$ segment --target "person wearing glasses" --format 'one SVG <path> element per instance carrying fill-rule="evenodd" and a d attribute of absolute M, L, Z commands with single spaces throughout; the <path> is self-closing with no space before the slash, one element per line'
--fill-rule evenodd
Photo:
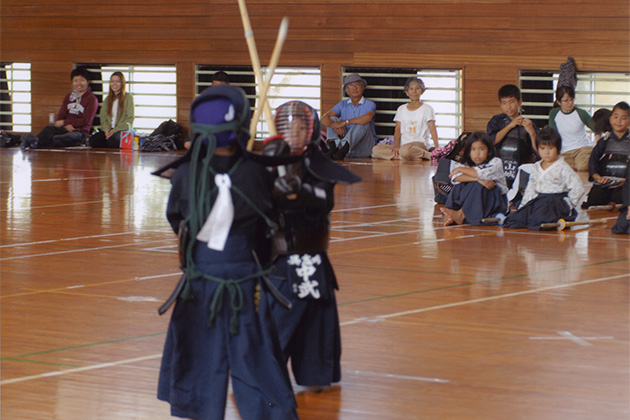
<path fill-rule="evenodd" d="M 549 115 L 549 125 L 558 131 L 562 139 L 562 156 L 567 163 L 576 171 L 587 171 L 589 168 L 589 159 L 593 149 L 593 145 L 586 132 L 586 126 L 594 131 L 594 127 L 591 124 L 591 117 L 588 112 L 575 106 L 575 91 L 573 87 L 562 85 L 556 89 L 556 101 L 557 107 L 553 108 Z"/>

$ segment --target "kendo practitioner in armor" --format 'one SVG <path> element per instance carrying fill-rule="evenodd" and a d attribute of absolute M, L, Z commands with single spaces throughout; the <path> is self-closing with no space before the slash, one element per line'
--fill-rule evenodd
<path fill-rule="evenodd" d="M 276 109 L 275 122 L 278 135 L 267 139 L 263 148 L 263 156 L 289 156 L 291 163 L 278 167 L 278 175 L 274 183 L 274 195 L 277 201 L 276 219 L 279 229 L 274 236 L 274 266 L 277 270 L 269 276 L 275 285 L 291 302 L 292 308 L 289 312 L 276 302 L 272 302 L 274 320 L 277 326 L 285 358 L 291 361 L 291 368 L 297 384 L 317 390 L 341 380 L 340 360 L 341 350 L 340 329 L 335 294 L 338 285 L 327 252 L 329 237 L 330 213 L 334 205 L 333 189 L 336 183 L 350 184 L 360 181 L 359 177 L 331 160 L 320 151 L 320 125 L 316 112 L 307 104 L 297 101 L 289 101 Z"/>
<path fill-rule="evenodd" d="M 180 259 L 184 274 L 172 296 L 159 310 L 162 314 L 174 303 L 163 354 L 158 385 L 158 398 L 171 404 L 171 415 L 198 420 L 223 419 L 230 375 L 236 404 L 242 419 L 259 420 L 297 419 L 296 403 L 278 338 L 271 319 L 268 288 L 264 283 L 264 275 L 269 273 L 262 268 L 269 259 L 271 218 L 273 202 L 272 194 L 273 178 L 265 166 L 255 161 L 244 148 L 249 138 L 250 110 L 245 93 L 238 87 L 223 85 L 207 89 L 194 100 L 191 107 L 191 130 L 194 136 L 191 147 L 183 157 L 154 173 L 171 179 L 172 187 L 167 208 L 167 219 L 180 239 Z"/>
<path fill-rule="evenodd" d="M 630 203 L 630 182 L 626 182 L 621 186 L 622 192 L 622 206 L 620 209 L 620 213 L 616 222 L 612 229 L 612 232 L 618 234 L 630 234 L 630 213 L 629 209 Z M 629 164 L 626 170 L 626 175 L 625 179 L 627 180 L 630 175 L 630 166 Z"/>
<path fill-rule="evenodd" d="M 531 120 L 521 116 L 522 99 L 520 89 L 514 85 L 504 85 L 498 90 L 499 101 L 503 113 L 495 115 L 487 124 L 487 133 L 495 145 L 496 156 L 502 159 L 508 188 L 511 188 L 517 173 L 518 167 L 523 164 L 533 162 L 535 154 L 535 144 L 537 128 Z"/>
<path fill-rule="evenodd" d="M 582 207 L 587 208 L 591 206 L 622 203 L 622 184 L 627 183 L 626 174 L 630 159 L 630 136 L 628 128 L 630 124 L 630 106 L 625 102 L 618 102 L 613 108 L 610 120 L 612 131 L 604 134 L 596 144 L 589 159 L 589 179 L 593 184 L 586 200 Z"/>

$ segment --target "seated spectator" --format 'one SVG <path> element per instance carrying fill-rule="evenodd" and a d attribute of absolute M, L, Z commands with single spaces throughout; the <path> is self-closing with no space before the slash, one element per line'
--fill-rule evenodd
<path fill-rule="evenodd" d="M 576 171 L 585 171 L 589 169 L 589 160 L 593 146 L 586 132 L 586 126 L 594 130 L 591 124 L 591 117 L 588 112 L 575 106 L 575 92 L 573 88 L 569 86 L 559 86 L 556 90 L 556 101 L 557 107 L 552 109 L 549 115 L 549 125 L 553 128 L 557 129 L 562 139 L 562 156 L 567 163 Z"/>
<path fill-rule="evenodd" d="M 564 160 L 560 154 L 562 150 L 562 139 L 556 130 L 550 127 L 545 127 L 539 131 L 536 141 L 536 148 L 541 158 L 533 167 L 522 199 L 517 211 L 510 213 L 504 221 L 504 227 L 511 228 L 528 228 L 532 230 L 542 230 L 545 223 L 555 223 L 559 220 L 574 221 L 577 216 L 576 207 L 584 193 L 584 189 L 580 177 Z"/>
<path fill-rule="evenodd" d="M 629 209 L 630 201 L 630 182 L 625 182 L 622 186 L 622 205 L 620 209 L 620 213 L 615 224 L 612 229 L 612 232 L 616 234 L 630 234 L 630 213 Z M 626 181 L 630 175 L 630 164 L 626 169 L 626 173 L 625 177 Z"/>
<path fill-rule="evenodd" d="M 398 109 L 394 118 L 395 123 L 394 144 L 377 144 L 372 150 L 372 158 L 390 160 L 394 159 L 415 160 L 430 159 L 432 154 L 428 151 L 439 147 L 437 132 L 435 124 L 435 112 L 433 108 L 419 99 L 426 89 L 424 83 L 420 78 L 411 77 L 406 80 L 404 91 L 411 101 L 410 103 L 401 105 Z"/>
<path fill-rule="evenodd" d="M 74 90 L 65 97 L 57 113 L 55 123 L 47 126 L 36 136 L 30 133 L 22 137 L 22 149 L 80 146 L 83 142 L 84 138 L 90 133 L 98 105 L 98 101 L 89 87 L 89 73 L 83 68 L 77 68 L 72 71 L 70 76 Z"/>
<path fill-rule="evenodd" d="M 464 151 L 462 164 L 454 162 L 455 167 L 448 176 L 454 186 L 447 198 L 445 205 L 441 210 L 446 220 L 444 225 L 461 224 L 482 225 L 484 218 L 494 217 L 497 213 L 503 213 L 507 211 L 507 202 L 505 196 L 507 189 L 502 160 L 494 156 L 494 145 L 485 132 L 475 132 L 467 138 Z"/>
<path fill-rule="evenodd" d="M 222 71 L 218 71 L 216 72 L 215 72 L 212 78 L 212 86 L 222 85 L 226 84 L 230 84 L 230 81 L 229 76 L 226 72 Z"/>
<path fill-rule="evenodd" d="M 120 148 L 121 142 L 121 133 L 126 130 L 130 129 L 134 120 L 134 107 L 133 96 L 126 92 L 126 84 L 124 76 L 120 71 L 113 73 L 110 79 L 109 94 L 102 105 L 100 113 L 101 129 L 90 138 L 90 146 L 96 148 Z"/>
<path fill-rule="evenodd" d="M 494 142 L 496 154 L 503 162 L 507 185 L 511 187 L 516 176 L 518 167 L 524 163 L 532 162 L 534 153 L 537 129 L 531 120 L 521 116 L 522 99 L 520 90 L 516 85 L 509 84 L 501 87 L 498 92 L 499 103 L 503 113 L 493 116 L 487 125 L 487 133 Z"/>
<path fill-rule="evenodd" d="M 613 107 L 610 119 L 612 130 L 601 138 L 596 144 L 592 151 L 589 161 L 589 181 L 593 182 L 586 201 L 582 207 L 586 209 L 592 206 L 622 203 L 622 191 L 621 186 L 626 182 L 625 178 L 630 159 L 630 105 L 623 101 L 618 103 Z"/>
<path fill-rule="evenodd" d="M 605 108 L 601 108 L 595 111 L 590 121 L 590 127 L 592 127 L 595 137 L 596 142 L 600 140 L 601 137 L 612 131 L 612 127 L 610 124 L 610 118 L 612 114 L 611 110 Z"/>
<path fill-rule="evenodd" d="M 377 138 L 374 121 L 376 107 L 375 103 L 363 97 L 363 93 L 367 85 L 366 81 L 354 72 L 344 78 L 344 91 L 350 98 L 342 101 L 337 104 L 322 117 L 322 126 L 327 129 L 327 145 L 329 150 L 328 155 L 334 160 L 343 160 L 346 156 L 352 158 L 363 158 L 370 157 Z"/>

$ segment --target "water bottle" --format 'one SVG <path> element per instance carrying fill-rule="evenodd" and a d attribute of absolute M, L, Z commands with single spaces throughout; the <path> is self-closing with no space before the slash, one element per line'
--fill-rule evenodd
<path fill-rule="evenodd" d="M 136 133 L 135 129 L 132 129 L 130 123 L 128 123 L 128 128 L 129 132 L 131 132 L 133 137 L 132 150 L 139 150 L 140 148 L 139 136 Z"/>

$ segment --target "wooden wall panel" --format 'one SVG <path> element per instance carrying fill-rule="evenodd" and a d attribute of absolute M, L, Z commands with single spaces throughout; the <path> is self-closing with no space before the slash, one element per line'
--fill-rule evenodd
<path fill-rule="evenodd" d="M 177 121 L 188 121 L 190 112 L 190 106 L 195 94 L 195 65 L 191 62 L 179 62 L 177 65 Z"/>
<path fill-rule="evenodd" d="M 345 66 L 385 67 L 464 68 L 464 125 L 467 130 L 484 129 L 488 119 L 498 111 L 497 90 L 504 83 L 516 83 L 519 69 L 557 70 L 567 56 L 575 57 L 579 70 L 630 72 L 630 3 L 626 0 L 467 0 L 401 0 L 395 1 L 365 0 L 359 5 L 343 0 L 314 1 L 300 0 L 247 0 L 247 6 L 262 64 L 268 63 L 282 16 L 290 18 L 289 34 L 279 65 L 318 66 L 322 69 L 322 110 L 329 110 L 340 98 L 341 69 Z M 194 65 L 199 64 L 236 65 L 250 64 L 236 0 L 114 0 L 107 2 L 92 0 L 29 0 L 3 0 L 0 4 L 1 49 L 3 62 L 22 61 L 31 62 L 33 67 L 33 130 L 41 129 L 70 87 L 68 76 L 74 62 L 134 64 L 175 64 L 178 72 L 178 121 L 187 126 L 189 107 L 194 95 Z"/>
<path fill-rule="evenodd" d="M 72 62 L 48 61 L 31 61 L 32 94 L 31 99 L 32 125 L 36 132 L 49 123 L 49 113 L 57 112 L 65 95 L 72 89 L 70 77 L 70 73 L 73 69 Z"/>

